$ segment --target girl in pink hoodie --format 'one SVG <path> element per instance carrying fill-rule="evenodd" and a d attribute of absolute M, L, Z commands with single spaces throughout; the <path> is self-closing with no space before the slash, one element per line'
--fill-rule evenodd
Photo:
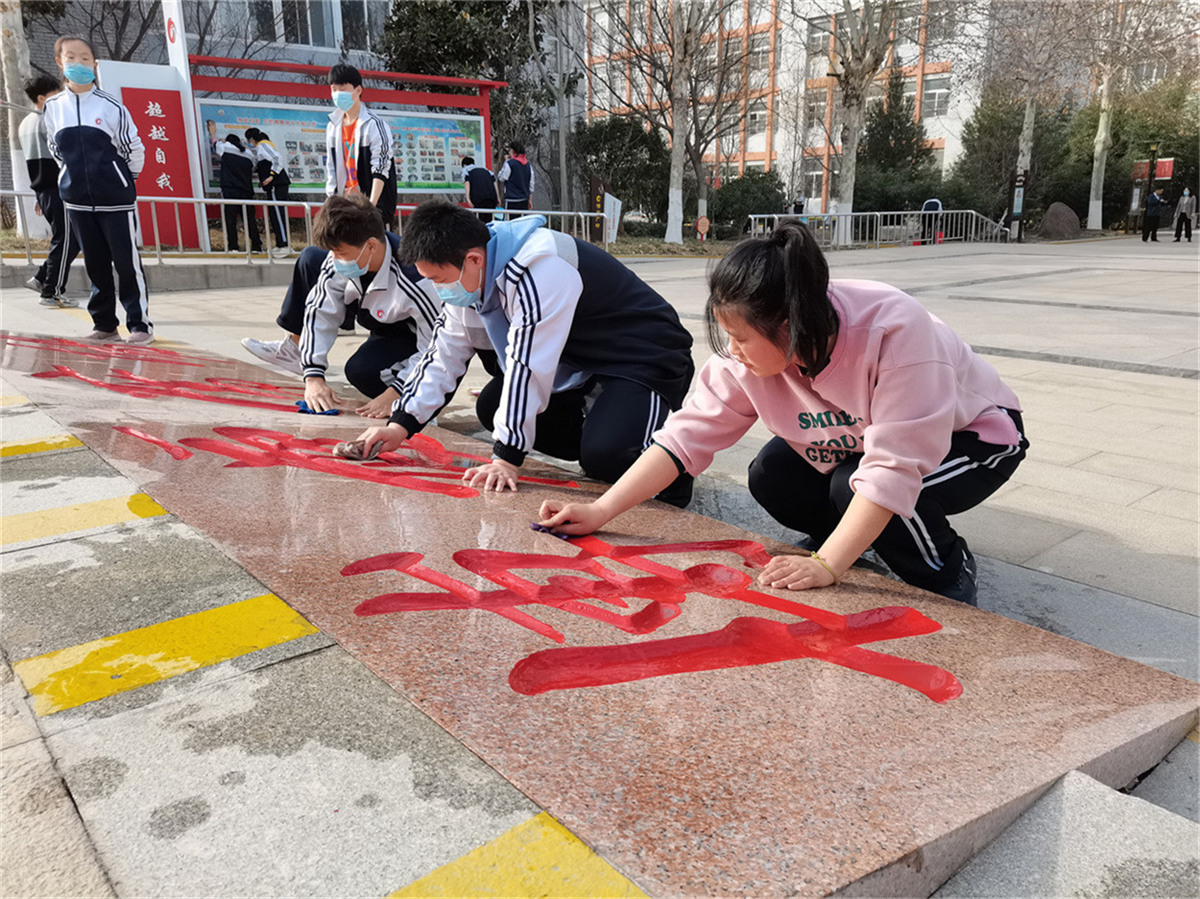
<path fill-rule="evenodd" d="M 774 435 L 749 467 L 751 495 L 780 523 L 808 535 L 803 554 L 776 556 L 757 579 L 764 586 L 797 590 L 834 585 L 870 546 L 907 583 L 975 605 L 976 561 L 946 517 L 977 505 L 1010 477 L 1027 450 L 1018 399 L 989 364 L 913 298 L 890 285 L 867 281 L 829 281 L 827 261 L 804 225 L 786 221 L 768 237 L 744 240 L 712 270 L 706 316 L 715 354 L 701 370 L 690 399 L 653 436 L 654 443 L 606 493 L 592 503 L 544 502 L 540 524 L 570 536 L 589 533 L 658 492 L 684 471 L 696 476 L 709 466 L 716 451 L 733 445 L 760 419 Z"/>

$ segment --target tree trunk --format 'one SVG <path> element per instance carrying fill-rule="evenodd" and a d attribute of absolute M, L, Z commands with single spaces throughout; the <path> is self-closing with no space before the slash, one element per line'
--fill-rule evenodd
<path fill-rule="evenodd" d="M 1105 173 L 1108 153 L 1112 143 L 1111 133 L 1112 115 L 1112 72 L 1107 70 L 1103 74 L 1100 89 L 1100 114 L 1094 144 L 1093 166 L 1087 222 L 1087 230 L 1102 230 L 1103 226 L 1102 214 Z"/>
<path fill-rule="evenodd" d="M 688 130 L 689 99 L 687 91 L 687 75 L 690 65 L 690 50 L 691 42 L 686 32 L 682 4 L 674 3 L 671 11 L 672 29 L 675 46 L 672 58 L 671 105 L 672 127 L 672 138 L 667 226 L 664 239 L 666 243 L 682 244 L 683 206 L 683 174 L 685 159 L 685 147 Z"/>
<path fill-rule="evenodd" d="M 9 105 L 5 111 L 14 189 L 27 191 L 30 187 L 26 164 L 20 149 L 18 130 L 21 121 L 27 113 L 21 113 L 20 108 L 31 108 L 32 104 L 24 93 L 22 85 L 31 72 L 28 48 L 24 31 L 20 3 L 15 0 L 0 0 L 0 64 L 4 85 L 3 101 Z M 34 216 L 34 200 L 16 200 L 18 208 L 18 223 L 22 231 L 31 237 L 40 238 L 50 235 L 45 220 Z M 9 211 L 5 203 L 6 216 Z"/>
<path fill-rule="evenodd" d="M 1031 163 L 1037 100 L 1031 95 L 1026 99 L 1022 130 L 1019 139 L 1019 150 L 1016 168 L 1018 173 L 1029 170 Z"/>
<path fill-rule="evenodd" d="M 848 245 L 851 241 L 851 215 L 853 211 L 856 174 L 857 150 L 862 133 L 863 108 L 860 101 L 844 106 L 841 151 L 841 164 L 837 197 L 837 217 L 835 243 L 839 245 Z"/>

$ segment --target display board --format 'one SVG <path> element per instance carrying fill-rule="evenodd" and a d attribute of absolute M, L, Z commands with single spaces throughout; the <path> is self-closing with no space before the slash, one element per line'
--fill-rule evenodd
<path fill-rule="evenodd" d="M 483 118 L 479 116 L 401 112 L 373 109 L 391 128 L 399 193 L 423 193 L 462 190 L 461 163 L 462 156 L 473 156 L 477 161 L 486 162 L 487 158 L 483 145 Z M 287 164 L 292 192 L 324 193 L 327 161 L 325 133 L 332 107 L 282 104 L 264 102 L 197 99 L 197 116 L 202 123 L 212 120 L 216 125 L 218 136 L 233 133 L 243 136 L 246 128 L 255 127 L 267 133 Z M 219 189 L 219 162 L 207 154 L 205 175 L 207 188 L 215 194 Z"/>

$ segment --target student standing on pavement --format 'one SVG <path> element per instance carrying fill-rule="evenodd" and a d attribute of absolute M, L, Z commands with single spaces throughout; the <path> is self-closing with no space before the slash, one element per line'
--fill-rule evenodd
<path fill-rule="evenodd" d="M 331 113 L 326 135 L 327 155 L 327 172 L 326 195 L 350 195 L 357 192 L 364 193 L 378 209 L 387 228 L 392 228 L 397 206 L 397 176 L 390 128 L 362 102 L 362 76 L 355 67 L 339 63 L 329 70 L 329 82 L 335 110 Z"/>
<path fill-rule="evenodd" d="M 220 186 L 223 199 L 254 199 L 253 183 L 254 156 L 245 149 L 237 135 L 227 135 L 223 140 L 217 137 L 215 122 L 208 120 L 207 127 L 213 153 L 220 161 Z M 223 206 L 226 231 L 227 250 L 239 252 L 238 223 L 244 222 L 252 253 L 263 253 L 263 248 L 252 204 L 227 204 Z"/>
<path fill-rule="evenodd" d="M 535 179 L 532 166 L 525 154 L 524 144 L 518 141 L 512 141 L 506 148 L 506 159 L 495 179 L 503 184 L 504 206 L 505 210 L 528 210 L 532 208 L 532 196 L 535 186 Z"/>
<path fill-rule="evenodd" d="M 1158 242 L 1157 231 L 1160 226 L 1163 204 L 1162 195 L 1164 189 L 1160 187 L 1151 192 L 1147 198 L 1143 222 L 1142 241 Z"/>
<path fill-rule="evenodd" d="M 66 79 L 68 89 L 45 102 L 44 113 L 50 151 L 62 168 L 59 186 L 68 222 L 84 254 L 85 268 L 93 286 L 87 307 L 95 329 L 84 338 L 99 342 L 120 342 L 116 304 L 118 296 L 124 309 L 129 334 L 126 343 L 147 345 L 153 341 L 153 328 L 148 316 L 148 293 L 138 250 L 135 181 L 144 164 L 144 148 L 129 112 L 116 98 L 94 86 L 96 59 L 90 42 L 78 37 L 62 37 L 55 42 L 55 58 Z M 112 274 L 115 267 L 119 292 Z"/>
<path fill-rule="evenodd" d="M 635 461 L 670 410 L 679 408 L 692 377 L 691 339 L 672 306 L 616 259 L 591 244 L 545 228 L 540 215 L 483 225 L 469 209 L 435 200 L 418 206 L 406 223 L 403 256 L 434 283 L 445 305 L 431 344 L 407 381 L 386 427 L 371 429 L 359 437 L 366 453 L 391 450 L 425 426 L 453 394 L 474 353 L 470 333 L 484 328 L 503 369 L 480 393 L 476 407 L 480 420 L 494 435 L 492 462 L 466 471 L 463 482 L 489 490 L 516 489 L 518 470 L 530 449 L 579 463 L 588 476 L 612 482 Z M 683 507 L 691 499 L 691 477 L 683 474 L 662 484 L 663 499 Z"/>
<path fill-rule="evenodd" d="M 66 226 L 65 213 L 58 187 L 59 167 L 49 149 L 43 116 L 44 102 L 64 90 L 59 80 L 47 75 L 40 75 L 27 80 L 24 85 L 25 93 L 38 110 L 24 118 L 19 127 L 19 142 L 25 159 L 31 187 L 37 197 L 36 212 L 44 217 L 51 230 L 51 239 L 47 258 L 25 285 L 40 292 L 40 305 L 54 307 L 77 307 L 79 302 L 64 295 L 70 266 L 80 251 L 72 231 Z"/>
<path fill-rule="evenodd" d="M 1174 242 L 1180 242 L 1181 236 L 1185 230 L 1187 241 L 1191 243 L 1192 219 L 1196 214 L 1197 204 L 1196 197 L 1191 195 L 1189 188 L 1185 187 L 1177 204 L 1175 212 L 1176 220 Z"/>
<path fill-rule="evenodd" d="M 355 411 L 366 417 L 386 418 L 416 357 L 427 348 L 441 305 L 432 284 L 399 260 L 400 236 L 386 232 L 374 206 L 361 194 L 349 197 L 330 197 L 314 219 L 314 245 L 303 250 L 298 260 L 277 322 L 290 336 L 276 343 L 245 339 L 242 344 L 255 356 L 277 366 L 304 376 L 308 406 L 318 412 L 342 405 L 325 380 L 329 353 L 348 309 L 356 307 L 358 321 L 366 328 L 369 337 L 344 365 L 349 383 L 372 400 Z"/>
<path fill-rule="evenodd" d="M 485 167 L 476 165 L 473 157 L 465 155 L 462 159 L 462 174 L 467 197 L 472 206 L 477 209 L 495 209 L 498 201 L 495 178 L 492 172 Z M 478 215 L 480 221 L 486 224 L 492 221 L 492 216 L 489 212 Z"/>
<path fill-rule="evenodd" d="M 250 128 L 245 131 L 245 138 L 255 157 L 255 166 L 259 181 L 268 201 L 287 201 L 290 194 L 290 179 L 284 161 L 266 133 L 256 128 Z M 266 214 L 276 241 L 271 256 L 282 258 L 292 255 L 287 211 L 285 207 L 268 206 Z"/>
<path fill-rule="evenodd" d="M 798 222 L 782 222 L 768 237 L 744 240 L 711 271 L 706 316 L 715 354 L 703 367 L 688 403 L 653 436 L 653 444 L 609 491 L 592 503 L 544 502 L 540 524 L 574 536 L 589 533 L 656 493 L 683 471 L 695 475 L 707 468 L 717 451 L 733 445 L 759 420 L 774 434 L 749 467 L 749 489 L 756 500 L 780 523 L 808 535 L 803 554 L 775 556 L 758 579 L 763 586 L 797 590 L 834 585 L 869 546 L 906 582 L 963 602 L 976 603 L 975 559 L 946 518 L 978 504 L 1008 479 L 1027 451 L 1018 400 L 992 367 L 915 300 L 890 285 L 868 281 L 829 281 L 827 264 L 810 232 Z"/>

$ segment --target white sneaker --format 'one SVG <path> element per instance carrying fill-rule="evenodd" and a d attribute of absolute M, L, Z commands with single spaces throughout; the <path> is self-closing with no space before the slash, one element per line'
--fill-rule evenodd
<path fill-rule="evenodd" d="M 41 293 L 44 288 L 43 282 L 42 282 L 34 275 L 25 281 L 25 286 L 30 289 Z"/>
<path fill-rule="evenodd" d="M 270 252 L 272 257 L 277 258 L 286 258 L 291 256 L 293 252 L 290 246 L 285 246 L 272 248 Z"/>
<path fill-rule="evenodd" d="M 152 330 L 146 331 L 131 331 L 125 341 L 128 345 L 148 345 L 154 342 L 154 334 Z"/>
<path fill-rule="evenodd" d="M 289 372 L 299 375 L 303 375 L 303 368 L 298 347 L 289 339 L 283 339 L 276 341 L 262 341 L 250 338 L 244 338 L 241 343 L 251 354 L 263 361 Z"/>

